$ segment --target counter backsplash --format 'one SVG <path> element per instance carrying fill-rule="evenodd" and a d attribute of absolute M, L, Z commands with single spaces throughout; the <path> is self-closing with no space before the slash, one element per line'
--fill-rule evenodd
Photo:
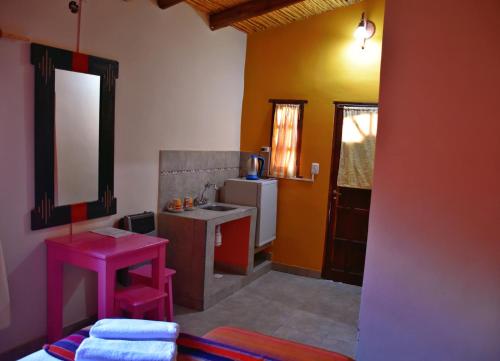
<path fill-rule="evenodd" d="M 188 151 L 166 150 L 160 152 L 159 195 L 159 202 L 158 207 L 161 212 L 164 209 L 168 202 L 174 198 L 183 198 L 190 195 L 194 198 L 200 195 L 206 183 L 214 183 L 221 189 L 226 179 L 238 177 L 240 174 L 240 151 Z M 207 191 L 206 196 L 212 202 L 218 200 L 218 195 L 211 189 Z"/>

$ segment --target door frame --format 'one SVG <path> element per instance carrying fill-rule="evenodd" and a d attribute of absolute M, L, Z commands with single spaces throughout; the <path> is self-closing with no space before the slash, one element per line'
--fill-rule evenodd
<path fill-rule="evenodd" d="M 340 155 L 342 140 L 343 114 L 344 107 L 348 106 L 355 107 L 378 107 L 379 103 L 359 102 L 334 101 L 334 124 L 332 144 L 331 165 L 329 183 L 327 214 L 327 222 L 326 226 L 323 263 L 321 277 L 325 279 L 331 279 L 332 277 L 328 265 L 328 261 L 330 253 L 333 255 L 334 251 L 333 236 L 336 228 L 332 221 L 336 219 L 336 203 L 335 186 L 332 186 L 337 183 L 340 159 Z"/>

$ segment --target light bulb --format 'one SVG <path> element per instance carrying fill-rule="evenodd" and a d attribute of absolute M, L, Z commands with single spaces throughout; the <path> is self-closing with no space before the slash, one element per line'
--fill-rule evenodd
<path fill-rule="evenodd" d="M 357 40 L 362 41 L 368 38 L 369 36 L 366 28 L 363 23 L 362 25 L 360 22 L 360 24 L 356 29 L 354 33 L 354 36 Z"/>
<path fill-rule="evenodd" d="M 375 30 L 375 24 L 372 22 L 366 19 L 365 14 L 366 13 L 362 13 L 361 20 L 358 25 L 354 33 L 354 36 L 359 43 L 361 44 L 361 48 L 364 49 L 366 44 L 367 39 L 369 39 L 374 36 Z"/>

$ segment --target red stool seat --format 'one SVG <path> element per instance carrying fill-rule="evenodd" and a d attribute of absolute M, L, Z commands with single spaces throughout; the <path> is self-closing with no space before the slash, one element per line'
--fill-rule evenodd
<path fill-rule="evenodd" d="M 173 320 L 173 301 L 172 282 L 172 278 L 176 271 L 172 269 L 166 268 L 164 270 L 164 280 L 166 297 L 165 300 L 165 304 L 167 321 L 172 322 Z M 132 284 L 139 285 L 143 285 L 152 286 L 152 268 L 151 263 L 147 265 L 143 266 L 136 269 L 129 270 L 129 274 L 132 280 Z"/>
<path fill-rule="evenodd" d="M 154 311 L 158 311 L 158 309 L 164 301 L 167 296 L 167 294 L 157 289 L 142 285 L 135 285 L 133 286 L 118 290 L 115 293 L 115 307 L 118 314 L 121 311 L 126 311 L 130 313 L 133 318 L 143 318 L 146 312 Z"/>
<path fill-rule="evenodd" d="M 152 268 L 151 264 L 149 264 L 140 267 L 136 269 L 129 270 L 129 274 L 131 275 L 132 279 L 140 280 L 146 282 L 151 282 L 152 280 L 151 273 L 152 275 Z M 166 268 L 164 269 L 165 281 L 166 282 L 168 282 L 173 275 L 175 275 L 176 271 L 172 269 Z"/>

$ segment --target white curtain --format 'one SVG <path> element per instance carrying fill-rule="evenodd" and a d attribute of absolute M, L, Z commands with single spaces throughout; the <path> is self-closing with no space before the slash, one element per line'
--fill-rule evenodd
<path fill-rule="evenodd" d="M 373 170 L 378 117 L 378 108 L 372 107 L 345 107 L 342 132 L 342 142 L 337 185 L 346 187 L 368 189 L 372 189 Z"/>
<path fill-rule="evenodd" d="M 296 177 L 297 148 L 298 134 L 298 124 L 300 113 L 300 104 L 276 104 L 273 125 L 273 132 L 270 173 L 276 177 Z"/>

